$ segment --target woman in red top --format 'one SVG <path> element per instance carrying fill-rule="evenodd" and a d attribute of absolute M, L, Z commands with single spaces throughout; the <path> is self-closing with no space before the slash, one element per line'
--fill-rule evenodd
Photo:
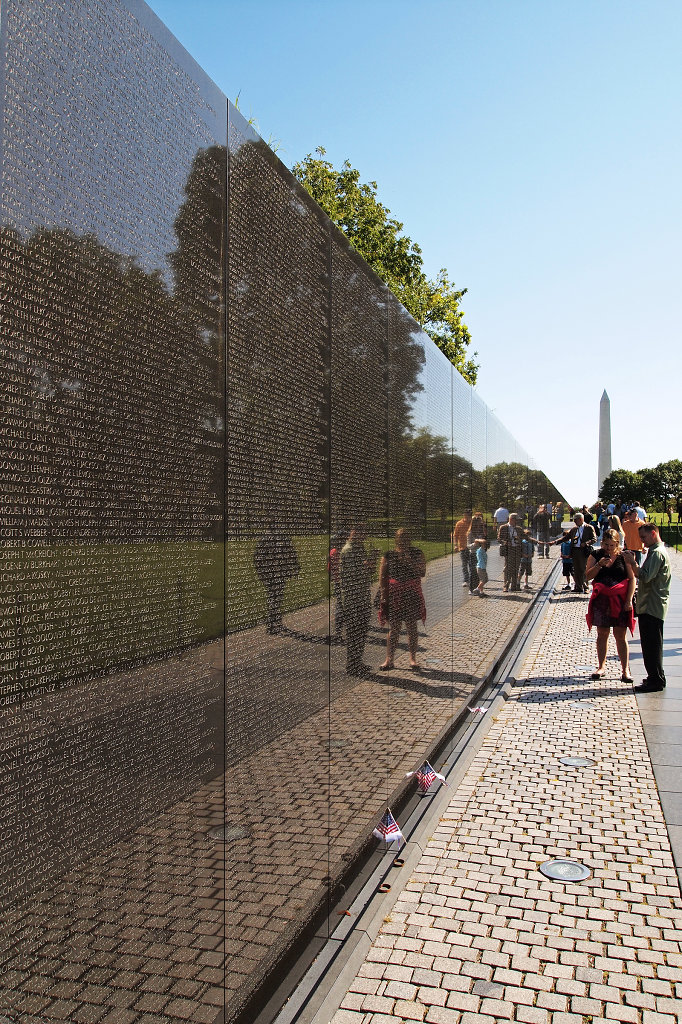
<path fill-rule="evenodd" d="M 632 603 L 636 583 L 632 566 L 623 559 L 619 534 L 613 529 L 605 529 L 600 549 L 592 552 L 587 561 L 585 579 L 594 581 L 586 617 L 589 630 L 594 623 L 597 629 L 597 650 L 598 666 L 591 679 L 601 679 L 604 675 L 610 629 L 613 628 L 614 636 L 622 670 L 621 681 L 632 682 L 629 665 L 629 649 L 626 633 L 627 629 L 634 630 L 634 617 Z"/>
<path fill-rule="evenodd" d="M 394 667 L 393 662 L 403 620 L 406 626 L 410 656 L 410 668 L 415 671 L 420 669 L 416 659 L 417 649 L 417 622 L 420 617 L 425 622 L 426 612 L 421 583 L 426 571 L 425 558 L 421 550 L 412 546 L 408 531 L 401 527 L 395 533 L 395 549 L 384 556 L 381 563 L 379 577 L 381 596 L 379 620 L 383 626 L 388 620 L 389 628 L 386 659 L 379 669 L 386 670 Z"/>

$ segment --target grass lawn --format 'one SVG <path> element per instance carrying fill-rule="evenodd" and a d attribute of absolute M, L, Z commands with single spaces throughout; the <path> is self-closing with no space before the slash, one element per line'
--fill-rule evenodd
<path fill-rule="evenodd" d="M 649 520 L 655 522 L 659 525 L 663 525 L 665 526 L 669 525 L 667 513 L 661 512 L 649 512 L 648 515 Z M 672 516 L 672 525 L 675 526 L 679 524 L 680 520 L 677 512 L 674 512 Z"/>
<path fill-rule="evenodd" d="M 220 543 L 178 541 L 165 543 L 0 547 L 0 692 L 47 687 L 69 677 L 98 676 L 126 664 L 140 662 L 221 636 L 224 631 L 224 547 Z M 266 594 L 252 567 L 256 539 L 227 543 L 227 631 L 240 630 L 265 619 Z M 315 604 L 328 598 L 328 535 L 293 537 L 301 566 L 299 576 L 287 585 L 284 600 L 285 612 Z M 449 554 L 450 542 L 425 541 L 419 543 L 428 561 Z M 383 553 L 393 545 L 390 539 L 373 537 L 367 544 Z"/>

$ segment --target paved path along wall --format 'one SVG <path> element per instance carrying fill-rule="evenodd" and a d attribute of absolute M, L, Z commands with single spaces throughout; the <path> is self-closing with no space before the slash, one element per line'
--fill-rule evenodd
<path fill-rule="evenodd" d="M 345 648 L 333 648 L 331 711 L 336 728 L 330 734 L 328 706 L 315 704 L 316 688 L 307 689 L 305 671 L 296 672 L 301 696 L 296 719 L 266 725 L 278 700 L 275 678 L 256 674 L 262 681 L 252 699 L 261 725 L 230 742 L 228 769 L 202 786 L 196 782 L 187 796 L 135 827 L 125 829 L 112 815 L 95 851 L 84 851 L 80 863 L 65 866 L 53 849 L 49 875 L 34 875 L 31 894 L 0 914 L 5 969 L 0 976 L 0 1003 L 12 1022 L 39 1024 L 61 1019 L 112 1024 L 155 1024 L 187 1020 L 212 1024 L 221 1007 L 239 997 L 255 976 L 261 977 L 311 914 L 319 910 L 325 874 L 340 874 L 366 840 L 372 827 L 372 800 L 396 797 L 405 787 L 404 773 L 416 766 L 425 749 L 438 741 L 520 624 L 539 585 L 555 562 L 536 562 L 533 593 L 502 594 L 502 561 L 494 549 L 490 559 L 490 598 L 483 602 L 461 587 L 460 559 L 448 557 L 429 564 L 426 593 L 433 618 L 420 640 L 421 676 L 408 671 L 405 644 L 398 649 L 395 671 L 358 681 L 345 676 Z M 284 616 L 285 633 L 272 638 L 261 625 L 232 638 L 235 675 L 243 675 L 254 651 L 295 664 L 302 635 L 319 638 L 313 649 L 324 652 L 329 610 L 316 606 Z M 157 675 L 140 668 L 113 684 L 125 710 L 127 690 L 143 691 L 149 704 L 174 697 L 168 676 L 162 689 Z M 222 672 L 222 645 L 216 644 L 183 654 L 175 683 Z M 367 724 L 381 722 L 388 708 L 394 709 L 389 731 L 377 729 L 372 762 L 367 759 Z M 226 821 L 243 833 L 228 849 L 209 834 Z M 456 584 L 457 636 L 453 637 L 453 618 L 438 597 Z M 376 626 L 371 633 L 373 664 L 382 658 L 385 633 Z M 44 715 L 70 695 L 55 694 L 36 703 Z M 334 819 L 323 827 L 330 788 L 334 793 Z M 79 810 L 101 821 L 102 801 Z M 41 835 L 25 837 L 41 850 Z M 230 927 L 230 942 L 224 941 L 225 921 Z"/>
<path fill-rule="evenodd" d="M 623 685 L 613 649 L 604 681 L 595 684 L 588 679 L 595 643 L 586 633 L 584 599 L 561 595 L 553 602 L 508 701 L 501 707 L 475 759 L 443 810 L 418 865 L 400 893 L 335 1014 L 328 1002 L 315 1024 L 387 1024 L 423 1020 L 430 1024 L 487 1024 L 507 1019 L 532 1024 L 582 1024 L 603 1020 L 647 1024 L 676 1024 L 682 1004 L 682 900 L 670 844 L 636 700 L 630 687 Z M 590 869 L 590 878 L 580 884 L 549 881 L 538 871 L 541 862 L 560 857 L 576 858 Z M 595 765 L 580 769 L 563 767 L 558 758 L 576 755 L 594 759 Z M 670 646 L 679 649 L 682 633 L 669 629 Z"/>
<path fill-rule="evenodd" d="M 491 553 L 492 599 L 470 598 L 449 545 L 453 525 L 467 508 L 490 515 L 500 503 L 524 513 L 561 495 L 485 403 L 142 0 L 2 0 L 0 7 L 0 296 L 4 328 L 0 344 L 0 782 L 0 1015 L 20 1023 L 127 1024 L 250 1017 L 248 1002 L 318 913 L 328 917 L 337 884 L 400 786 L 447 727 L 521 622 L 530 593 L 500 591 L 498 555 Z M 377 563 L 402 527 L 429 558 L 427 640 L 421 651 L 423 672 L 408 670 L 403 652 L 393 672 L 374 676 L 385 641 L 369 601 Z M 367 538 L 366 559 L 342 569 L 347 630 L 335 637 L 328 557 L 352 531 Z M 368 615 L 374 618 L 360 663 Z"/>

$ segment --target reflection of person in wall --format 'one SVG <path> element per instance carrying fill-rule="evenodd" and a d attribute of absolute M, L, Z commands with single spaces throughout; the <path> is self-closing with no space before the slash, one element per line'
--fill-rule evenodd
<path fill-rule="evenodd" d="M 454 527 L 451 536 L 453 547 L 459 552 L 462 566 L 463 576 L 462 587 L 471 587 L 470 578 L 470 557 L 468 547 L 468 536 L 472 520 L 472 516 L 470 511 L 465 511 Z"/>
<path fill-rule="evenodd" d="M 551 516 L 544 504 L 541 504 L 532 519 L 532 525 L 535 536 L 538 541 L 538 558 L 549 558 L 549 545 Z"/>
<path fill-rule="evenodd" d="M 468 534 L 469 580 L 469 588 L 472 594 L 477 590 L 478 578 L 477 549 L 477 542 L 481 540 L 487 542 L 488 536 L 487 525 L 485 522 L 482 511 L 475 511 L 472 517 Z"/>
<path fill-rule="evenodd" d="M 417 659 L 417 622 L 420 617 L 425 623 L 426 613 L 421 581 L 426 572 L 425 556 L 421 550 L 412 546 L 408 532 L 403 528 L 396 530 L 394 550 L 387 553 L 382 559 L 379 576 L 381 595 L 379 618 L 382 625 L 388 622 L 389 628 L 386 658 L 379 669 L 386 670 L 393 668 L 395 653 L 403 620 L 407 630 L 411 670 L 419 670 Z"/>
<path fill-rule="evenodd" d="M 298 557 L 291 538 L 275 525 L 271 525 L 259 540 L 253 556 L 255 570 L 266 591 L 267 599 L 267 611 L 266 624 L 268 633 L 274 634 L 280 632 L 282 627 L 282 605 L 286 583 L 299 575 L 300 567 Z"/>
<path fill-rule="evenodd" d="M 352 676 L 365 677 L 371 674 L 371 670 L 362 662 L 371 615 L 371 584 L 379 552 L 375 549 L 368 553 L 365 548 L 366 528 L 358 524 L 351 529 L 348 540 L 341 550 L 341 590 L 343 601 L 343 613 L 346 626 L 347 666 L 347 673 Z"/>
<path fill-rule="evenodd" d="M 523 531 L 517 513 L 511 513 L 507 524 L 501 526 L 498 534 L 501 552 L 505 560 L 504 579 L 503 591 L 518 591 L 520 587 L 519 579 L 522 550 Z"/>
<path fill-rule="evenodd" d="M 521 559 L 519 569 L 519 587 L 525 578 L 525 584 L 523 589 L 527 591 L 531 590 L 529 580 L 533 572 L 533 568 L 532 561 L 536 539 L 532 537 L 529 530 L 524 530 L 521 545 Z"/>
<path fill-rule="evenodd" d="M 476 557 L 477 575 L 479 580 L 478 587 L 472 592 L 481 597 L 488 597 L 484 592 L 484 588 L 489 579 L 487 571 L 487 553 L 489 546 L 489 542 L 485 539 L 480 539 L 475 542 L 474 546 Z"/>
<path fill-rule="evenodd" d="M 501 526 L 508 523 L 509 519 L 509 511 L 502 503 L 495 511 L 493 515 L 498 531 Z"/>
<path fill-rule="evenodd" d="M 348 538 L 348 531 L 340 531 L 332 538 L 328 560 L 328 570 L 332 589 L 335 599 L 334 622 L 336 636 L 340 638 L 344 622 L 344 618 L 341 585 L 341 550 Z"/>

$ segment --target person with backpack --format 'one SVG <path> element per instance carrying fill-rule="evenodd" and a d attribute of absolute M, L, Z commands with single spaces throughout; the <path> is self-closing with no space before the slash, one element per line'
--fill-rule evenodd
<path fill-rule="evenodd" d="M 533 568 L 532 561 L 534 550 L 534 541 L 529 530 L 524 530 L 521 545 L 521 558 L 519 570 L 519 587 L 525 577 L 524 590 L 530 591 L 529 579 L 532 575 Z"/>
<path fill-rule="evenodd" d="M 572 545 L 570 540 L 565 540 L 561 542 L 560 550 L 562 561 L 562 574 L 565 580 L 564 590 L 572 590 L 571 580 L 574 578 L 573 574 Z"/>

